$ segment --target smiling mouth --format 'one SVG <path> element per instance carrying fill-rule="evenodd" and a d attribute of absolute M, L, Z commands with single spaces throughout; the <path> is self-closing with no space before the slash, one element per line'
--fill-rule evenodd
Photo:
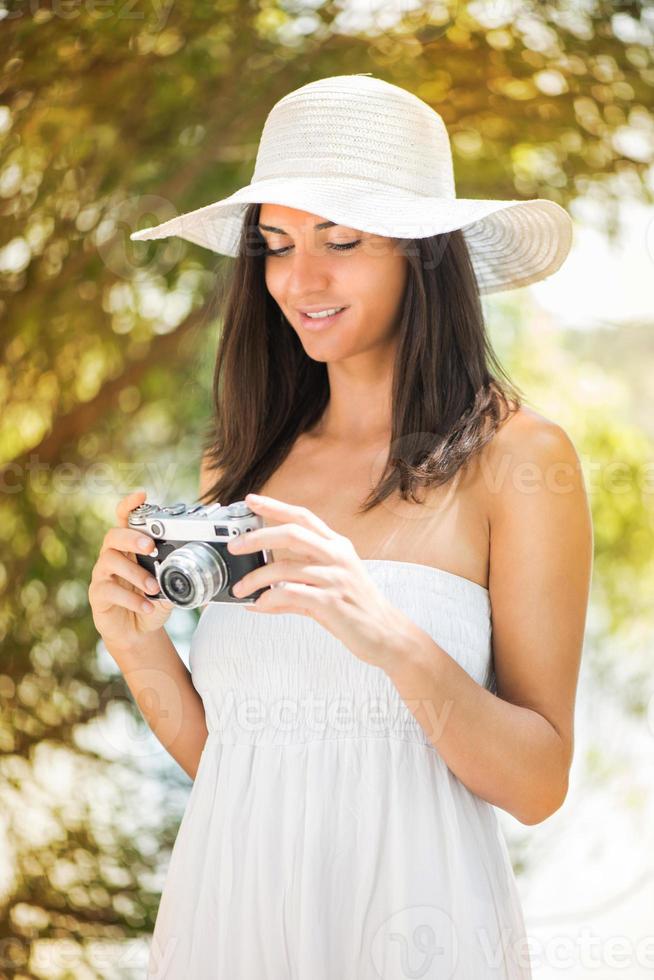
<path fill-rule="evenodd" d="M 331 324 L 350 307 L 342 307 L 337 313 L 327 316 L 311 317 L 300 311 L 300 316 L 303 326 L 309 329 L 318 329 L 321 327 Z"/>

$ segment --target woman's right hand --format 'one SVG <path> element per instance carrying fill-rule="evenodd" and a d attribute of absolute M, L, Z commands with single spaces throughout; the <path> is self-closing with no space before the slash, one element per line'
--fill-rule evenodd
<path fill-rule="evenodd" d="M 98 559 L 93 568 L 88 594 L 95 626 L 108 649 L 132 650 L 142 645 L 148 633 L 160 629 L 169 617 L 174 605 L 167 598 L 147 599 L 143 593 L 155 595 L 160 591 L 158 582 L 136 561 L 136 553 L 150 554 L 154 546 L 153 540 L 139 531 L 128 526 L 128 513 L 144 501 L 147 495 L 146 490 L 139 490 L 121 499 L 116 508 L 118 526 L 110 528 L 105 536 Z M 148 538 L 145 546 L 139 542 L 144 537 Z M 143 608 L 147 603 L 148 611 Z"/>

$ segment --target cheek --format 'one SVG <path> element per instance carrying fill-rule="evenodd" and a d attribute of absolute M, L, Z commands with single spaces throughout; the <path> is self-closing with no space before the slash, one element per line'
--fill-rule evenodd
<path fill-rule="evenodd" d="M 379 315 L 386 313 L 394 314 L 403 296 L 407 275 L 406 260 L 395 258 L 372 259 L 368 264 L 364 274 L 359 275 L 358 280 L 359 295 L 367 308 L 374 311 Z"/>

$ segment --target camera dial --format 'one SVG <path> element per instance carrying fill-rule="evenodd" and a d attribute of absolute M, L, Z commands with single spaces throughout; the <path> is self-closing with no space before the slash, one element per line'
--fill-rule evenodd
<path fill-rule="evenodd" d="M 147 515 L 153 511 L 158 509 L 156 505 L 144 502 L 131 510 L 129 519 L 130 523 L 137 524 L 145 524 Z"/>
<path fill-rule="evenodd" d="M 253 513 L 247 504 L 243 501 L 236 501 L 226 506 L 225 508 L 229 515 L 237 517 L 249 516 Z"/>

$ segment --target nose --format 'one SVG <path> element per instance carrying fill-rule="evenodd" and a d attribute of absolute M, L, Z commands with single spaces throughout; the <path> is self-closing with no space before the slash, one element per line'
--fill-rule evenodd
<path fill-rule="evenodd" d="M 308 301 L 306 297 L 321 296 L 327 292 L 332 278 L 329 268 L 329 262 L 325 260 L 314 250 L 299 250 L 295 247 L 293 252 L 285 258 L 287 275 L 286 285 L 288 297 L 297 297 L 297 302 L 292 304 L 296 307 L 301 306 L 303 302 L 317 302 L 314 300 Z"/>

